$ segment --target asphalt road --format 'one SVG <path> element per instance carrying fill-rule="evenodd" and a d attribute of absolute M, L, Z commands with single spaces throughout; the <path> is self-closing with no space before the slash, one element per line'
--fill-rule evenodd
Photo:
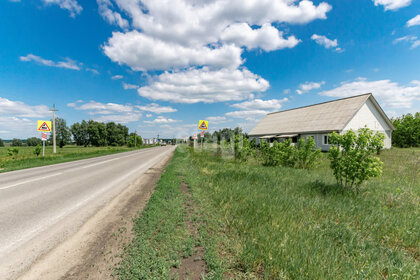
<path fill-rule="evenodd" d="M 0 174 L 0 279 L 14 279 L 39 258 L 78 230 L 84 222 L 147 170 L 174 151 L 174 145 L 165 147 L 158 147 L 59 164 L 16 171 Z"/>

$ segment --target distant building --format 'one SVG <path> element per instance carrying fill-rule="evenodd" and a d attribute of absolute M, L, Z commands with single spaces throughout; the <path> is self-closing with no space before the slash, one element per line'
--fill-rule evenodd
<path fill-rule="evenodd" d="M 143 143 L 146 145 L 153 145 L 158 143 L 158 139 L 156 138 L 151 138 L 147 139 L 143 139 Z"/>
<path fill-rule="evenodd" d="M 313 137 L 317 147 L 325 151 L 329 150 L 328 138 L 328 134 L 333 132 L 342 133 L 351 130 L 355 131 L 366 126 L 370 129 L 376 132 L 380 132 L 385 133 L 384 148 L 391 148 L 391 142 L 392 132 L 395 128 L 371 93 L 307 106 L 278 112 L 270 113 L 249 133 L 250 138 L 256 138 L 258 143 L 262 138 L 269 142 L 280 141 L 290 138 L 295 144 L 300 137 L 304 138 Z"/>

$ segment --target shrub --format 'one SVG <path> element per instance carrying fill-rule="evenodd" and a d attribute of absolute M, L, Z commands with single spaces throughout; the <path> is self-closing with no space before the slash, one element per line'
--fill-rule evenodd
<path fill-rule="evenodd" d="M 416 112 L 414 116 L 411 114 L 404 115 L 398 118 L 392 120 L 395 129 L 392 134 L 392 145 L 399 147 L 415 147 L 420 146 L 420 112 Z"/>
<path fill-rule="evenodd" d="M 12 148 L 8 148 L 7 151 L 8 156 L 10 156 L 14 158 L 16 158 L 19 152 L 19 148 L 14 147 Z"/>
<path fill-rule="evenodd" d="M 313 138 L 309 137 L 306 141 L 302 138 L 300 138 L 296 146 L 294 157 L 294 166 L 298 168 L 305 169 L 313 168 L 316 164 L 317 163 L 321 153 L 321 149 L 315 149 L 316 144 Z"/>
<path fill-rule="evenodd" d="M 4 147 L 4 143 L 2 139 L 0 139 L 0 147 Z"/>
<path fill-rule="evenodd" d="M 33 153 L 37 156 L 39 156 L 40 155 L 42 151 L 42 147 L 39 145 L 37 145 L 34 149 Z"/>
<path fill-rule="evenodd" d="M 253 151 L 250 142 L 247 138 L 240 134 L 236 134 L 235 136 L 234 134 L 234 156 L 235 160 L 243 161 L 244 162 L 248 160 L 251 155 L 252 157 Z"/>
<path fill-rule="evenodd" d="M 38 145 L 41 145 L 42 144 L 42 140 L 36 137 L 30 137 L 32 138 L 28 138 L 26 141 L 26 145 L 29 146 L 34 146 L 34 147 Z"/>
<path fill-rule="evenodd" d="M 21 139 L 18 139 L 14 138 L 11 143 L 11 146 L 16 147 L 22 146 L 23 144 Z"/>
<path fill-rule="evenodd" d="M 358 187 L 366 180 L 372 177 L 379 177 L 382 173 L 382 166 L 383 164 L 378 157 L 373 156 L 374 153 L 383 148 L 384 142 L 384 135 L 380 133 L 373 134 L 373 131 L 365 127 L 358 130 L 358 134 L 351 130 L 341 135 L 334 132 L 328 136 L 331 144 L 336 145 L 330 147 L 330 151 L 328 156 L 331 161 L 330 165 L 338 184 L 342 187 L 349 188 Z"/>

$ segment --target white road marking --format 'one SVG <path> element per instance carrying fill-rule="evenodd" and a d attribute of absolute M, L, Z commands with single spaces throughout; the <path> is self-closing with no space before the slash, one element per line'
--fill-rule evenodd
<path fill-rule="evenodd" d="M 52 177 L 57 176 L 62 174 L 64 173 L 54 173 L 56 174 L 52 174 L 47 176 L 36 178 L 29 180 L 17 183 L 15 183 L 15 184 L 0 188 L 0 190 L 8 189 L 13 187 L 28 183 L 35 181 L 41 180 Z"/>

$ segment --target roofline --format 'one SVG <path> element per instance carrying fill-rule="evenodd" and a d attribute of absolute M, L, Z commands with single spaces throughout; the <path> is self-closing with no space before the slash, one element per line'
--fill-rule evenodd
<path fill-rule="evenodd" d="M 393 124 L 381 107 L 377 101 L 374 97 L 373 95 L 371 96 L 375 107 L 377 108 L 379 112 L 388 124 L 391 130 L 395 130 L 395 128 Z"/>
<path fill-rule="evenodd" d="M 337 132 L 341 132 L 342 130 L 343 129 L 338 129 L 336 130 L 327 130 L 311 131 L 307 131 L 289 132 L 276 132 L 278 133 L 273 132 L 260 134 L 248 134 L 248 136 L 259 136 L 275 134 L 275 135 L 290 134 L 303 134 L 320 133 L 330 133 L 335 131 Z"/>
<path fill-rule="evenodd" d="M 366 94 L 362 94 L 348 97 L 332 100 L 315 104 L 299 107 L 285 110 L 274 112 L 268 113 L 267 115 L 275 114 L 284 112 L 289 111 L 305 108 L 319 105 L 333 102 L 348 99 L 358 97 L 366 95 L 372 95 L 372 93 L 364 93 Z"/>
<path fill-rule="evenodd" d="M 365 95 L 369 95 L 366 99 L 359 107 L 352 116 L 345 124 L 342 128 L 343 131 L 350 122 L 356 115 L 361 109 L 368 99 L 374 95 L 371 93 L 369 93 Z M 363 95 L 358 95 L 361 96 Z"/>

